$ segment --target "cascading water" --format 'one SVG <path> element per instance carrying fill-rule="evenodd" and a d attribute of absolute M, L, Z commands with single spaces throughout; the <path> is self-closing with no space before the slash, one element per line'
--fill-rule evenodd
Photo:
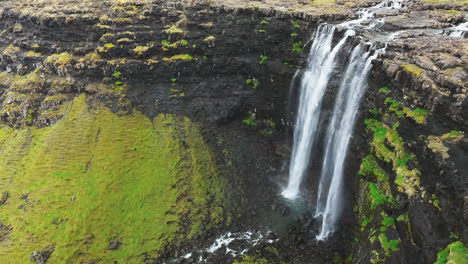
<path fill-rule="evenodd" d="M 380 9 L 385 8 L 399 9 L 403 7 L 402 0 L 386 0 L 375 6 L 360 10 L 358 19 L 337 26 L 323 25 L 319 27 L 314 36 L 313 43 L 308 60 L 308 64 L 301 83 L 300 90 L 299 104 L 294 134 L 294 142 L 289 174 L 289 180 L 287 188 L 282 192 L 283 196 L 289 199 L 295 199 L 299 194 L 299 189 L 309 163 L 312 157 L 312 149 L 317 139 L 318 124 L 320 116 L 322 101 L 334 68 L 337 64 L 337 55 L 343 47 L 350 36 L 355 34 L 354 27 L 364 27 L 368 29 L 372 28 L 383 21 L 373 19 L 375 12 Z M 316 210 L 315 215 L 322 218 L 322 227 L 320 232 L 317 236 L 318 241 L 324 239 L 336 229 L 336 225 L 342 209 L 342 194 L 344 166 L 348 147 L 354 127 L 361 99 L 367 87 L 367 77 L 370 70 L 372 61 L 377 57 L 380 51 L 376 51 L 364 44 L 358 44 L 353 50 L 339 87 L 339 92 L 336 99 L 332 118 L 327 131 L 325 143 L 325 154 L 322 165 L 322 171 L 319 184 Z M 343 27 L 347 28 L 345 35 L 333 49 L 331 49 L 332 40 L 336 27 Z M 367 21 L 366 26 L 362 26 Z"/>
<path fill-rule="evenodd" d="M 316 211 L 316 217 L 322 216 L 322 226 L 321 231 L 317 238 L 319 241 L 325 238 L 334 230 L 342 208 L 342 200 L 340 196 L 342 190 L 344 167 L 347 150 L 356 121 L 360 102 L 363 95 L 367 88 L 367 79 L 369 71 L 371 67 L 371 62 L 379 55 L 376 51 L 371 57 L 372 49 L 366 50 L 365 44 L 359 44 L 353 50 L 350 61 L 340 85 L 338 96 L 336 100 L 332 118 L 327 131 L 327 137 L 325 148 L 325 152 L 319 186 Z"/>
<path fill-rule="evenodd" d="M 322 25 L 317 30 L 314 37 L 314 41 L 309 55 L 307 68 L 303 76 L 300 87 L 300 95 L 298 111 L 294 133 L 294 142 L 291 163 L 289 172 L 290 178 L 287 188 L 283 191 L 282 195 L 289 199 L 295 199 L 299 193 L 299 188 L 303 177 L 308 166 L 308 162 L 311 158 L 311 150 L 315 142 L 322 101 L 324 95 L 331 75 L 336 63 L 336 57 L 350 35 L 351 31 L 347 32 L 337 45 L 331 50 L 333 35 L 335 27 L 328 25 Z"/>

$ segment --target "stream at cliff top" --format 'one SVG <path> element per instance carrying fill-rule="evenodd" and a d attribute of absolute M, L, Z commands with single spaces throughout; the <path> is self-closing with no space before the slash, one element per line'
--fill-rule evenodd
<path fill-rule="evenodd" d="M 348 147 L 356 121 L 361 100 L 367 88 L 367 78 L 372 62 L 384 49 L 376 49 L 372 43 L 360 43 L 354 46 L 350 55 L 344 49 L 356 34 L 356 29 L 371 29 L 384 22 L 384 19 L 374 19 L 375 13 L 380 10 L 389 9 L 399 9 L 404 7 L 401 0 L 386 0 L 373 7 L 361 9 L 357 12 L 360 18 L 337 25 L 321 25 L 315 32 L 306 68 L 300 84 L 299 103 L 294 132 L 294 142 L 290 165 L 288 187 L 281 193 L 286 199 L 295 200 L 300 194 L 300 188 L 309 167 L 309 162 L 315 159 L 322 160 L 321 172 L 318 188 L 315 212 L 315 217 L 321 218 L 321 232 L 316 236 L 317 240 L 322 240 L 335 231 L 343 206 L 343 184 L 344 168 Z M 344 74 L 340 81 L 337 97 L 335 99 L 331 120 L 328 125 L 324 139 L 319 139 L 319 127 L 324 97 L 334 70 L 343 56 L 348 56 Z M 314 149 L 318 140 L 325 140 L 325 149 L 323 157 L 314 157 Z M 340 41 L 332 48 L 333 38 L 338 28 L 346 30 Z"/>

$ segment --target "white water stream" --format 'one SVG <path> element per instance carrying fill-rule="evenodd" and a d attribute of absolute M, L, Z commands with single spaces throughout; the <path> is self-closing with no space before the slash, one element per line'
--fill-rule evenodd
<path fill-rule="evenodd" d="M 289 180 L 287 188 L 281 193 L 284 197 L 293 200 L 299 196 L 301 184 L 309 166 L 309 162 L 313 159 L 314 148 L 318 139 L 318 125 L 322 108 L 322 102 L 334 69 L 343 58 L 339 55 L 349 38 L 355 34 L 354 28 L 372 28 L 382 21 L 374 18 L 376 12 L 383 9 L 398 9 L 403 7 L 402 0 L 386 0 L 375 6 L 358 10 L 359 18 L 339 25 L 321 25 L 315 33 L 306 68 L 300 86 L 299 103 L 294 133 L 294 142 L 289 172 Z M 336 225 L 343 207 L 343 182 L 344 168 L 348 147 L 353 131 L 362 97 L 367 87 L 367 78 L 372 62 L 382 50 L 376 51 L 372 49 L 370 43 L 355 46 L 348 60 L 344 74 L 341 80 L 332 115 L 325 138 L 325 149 L 322 166 L 322 171 L 319 183 L 315 216 L 321 217 L 322 223 L 321 231 L 317 236 L 317 240 L 323 240 L 336 229 Z M 332 41 L 336 28 L 347 28 L 346 32 L 340 41 L 332 48 Z"/>

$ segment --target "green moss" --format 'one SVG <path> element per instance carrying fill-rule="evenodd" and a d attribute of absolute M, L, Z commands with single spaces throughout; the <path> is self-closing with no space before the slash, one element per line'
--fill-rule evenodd
<path fill-rule="evenodd" d="M 423 69 L 418 66 L 414 64 L 404 64 L 406 65 L 401 65 L 404 71 L 408 72 L 413 75 L 419 77 L 424 71 L 424 69 Z"/>
<path fill-rule="evenodd" d="M 150 47 L 144 46 L 138 46 L 133 49 L 133 50 L 136 54 L 141 55 L 142 55 L 148 51 Z"/>
<path fill-rule="evenodd" d="M 256 89 L 260 83 L 259 81 L 254 78 L 252 79 L 248 79 L 246 80 L 246 84 L 250 86 L 254 89 Z"/>
<path fill-rule="evenodd" d="M 389 105 L 389 110 L 394 113 L 395 113 L 397 117 L 401 118 L 404 116 L 411 118 L 416 122 L 419 124 L 425 124 L 427 115 L 430 113 L 428 110 L 417 108 L 413 110 L 407 107 L 403 107 L 401 103 L 397 101 L 387 97 L 384 102 Z"/>
<path fill-rule="evenodd" d="M 12 227 L 12 232 L 2 242 L 0 249 L 0 258 L 4 264 L 26 263 L 30 254 L 47 246 L 55 247 L 49 263 L 86 263 L 98 261 L 104 263 L 122 262 L 127 263 L 143 263 L 145 257 L 156 257 L 167 247 L 200 232 L 202 223 L 208 228 L 221 225 L 224 221 L 224 215 L 222 195 L 224 183 L 218 176 L 212 154 L 201 136 L 198 126 L 186 118 L 161 114 L 152 121 L 138 111 L 126 116 L 116 116 L 110 109 L 97 105 L 89 108 L 83 95 L 66 106 L 65 117 L 54 125 L 46 128 L 0 129 L 0 153 L 3 157 L 0 161 L 0 189 L 10 192 L 10 199 L 2 208 L 0 219 L 4 224 Z M 109 241 L 115 238 L 122 242 L 118 250 L 107 251 Z M 26 193 L 28 198 L 21 199 Z"/>
<path fill-rule="evenodd" d="M 11 84 L 11 90 L 14 91 L 25 93 L 29 93 L 36 92 L 40 90 L 44 87 L 45 82 L 45 78 L 41 77 L 39 73 L 35 72 L 30 73 L 23 76 L 16 76 Z"/>
<path fill-rule="evenodd" d="M 234 261 L 233 264 L 269 264 L 270 262 L 265 259 L 260 257 L 254 256 L 252 256 L 246 255 L 242 257 L 242 260 Z"/>
<path fill-rule="evenodd" d="M 394 227 L 394 218 L 390 217 L 387 217 L 382 211 L 382 220 L 381 225 L 380 232 L 384 232 L 390 227 Z"/>
<path fill-rule="evenodd" d="M 185 34 L 185 31 L 178 27 L 177 25 L 174 25 L 168 28 L 169 29 L 164 30 L 164 32 L 170 35 L 179 34 Z"/>
<path fill-rule="evenodd" d="M 390 92 L 390 88 L 388 87 L 382 87 L 384 88 L 380 88 L 379 91 L 380 92 L 386 94 Z"/>
<path fill-rule="evenodd" d="M 359 174 L 365 176 L 372 178 L 376 177 L 375 178 L 376 181 L 383 182 L 388 181 L 388 176 L 386 172 L 379 166 L 374 156 L 370 155 L 368 155 L 363 159 L 360 167 Z"/>
<path fill-rule="evenodd" d="M 100 53 L 104 53 L 108 52 L 116 47 L 115 44 L 111 43 L 106 43 L 104 46 L 96 48 L 98 49 L 96 50 Z"/>
<path fill-rule="evenodd" d="M 63 53 L 51 55 L 52 56 L 47 57 L 45 61 L 43 61 L 47 64 L 51 64 L 52 65 L 59 70 L 65 70 L 67 66 L 71 65 L 73 61 L 73 57 L 67 52 L 63 52 Z"/>
<path fill-rule="evenodd" d="M 452 131 L 447 133 L 441 136 L 437 136 L 431 135 L 428 137 L 427 144 L 430 149 L 435 153 L 436 153 L 440 154 L 443 159 L 446 159 L 450 157 L 448 152 L 449 148 L 444 144 L 447 143 L 454 143 L 459 141 L 463 139 L 464 137 L 464 133 L 460 131 L 456 131 Z"/>
<path fill-rule="evenodd" d="M 383 161 L 391 163 L 396 176 L 395 182 L 397 186 L 398 191 L 406 193 L 409 197 L 416 195 L 417 192 L 420 186 L 420 171 L 417 169 L 409 169 L 407 164 L 410 160 L 416 162 L 416 157 L 405 151 L 405 145 L 402 139 L 396 130 L 398 124 L 396 124 L 391 128 L 383 123 L 374 119 L 368 119 L 365 121 L 367 126 L 373 133 L 373 139 L 371 143 L 372 151 L 375 153 L 376 157 Z M 393 150 L 388 149 L 386 144 L 392 146 Z"/>
<path fill-rule="evenodd" d="M 406 116 L 411 118 L 415 120 L 417 123 L 421 124 L 425 124 L 426 122 L 426 117 L 430 112 L 427 110 L 419 108 L 417 108 L 414 110 L 409 109 L 411 108 L 405 107 L 404 106 L 403 110 Z"/>
<path fill-rule="evenodd" d="M 399 245 L 400 241 L 398 240 L 389 240 L 385 233 L 381 233 L 378 237 L 380 243 L 385 252 L 386 257 L 387 256 L 390 256 L 391 252 L 394 252 L 399 251 Z"/>
<path fill-rule="evenodd" d="M 181 47 L 185 47 L 185 49 L 188 45 L 188 41 L 186 40 L 180 40 L 172 43 L 167 40 L 164 40 L 160 43 L 162 44 L 162 48 L 164 51 L 168 51 L 170 49 L 175 49 Z"/>
<path fill-rule="evenodd" d="M 462 242 L 461 241 L 457 241 L 450 244 L 443 250 L 438 253 L 436 262 L 433 264 L 460 264 L 467 263 L 468 261 L 468 248 L 464 246 Z"/>
<path fill-rule="evenodd" d="M 120 38 L 122 39 L 118 39 L 117 42 L 119 44 L 129 44 L 134 42 L 134 41 L 128 38 Z"/>
<path fill-rule="evenodd" d="M 368 198 L 370 202 L 370 207 L 371 209 L 375 209 L 378 207 L 376 206 L 382 205 L 386 203 L 390 203 L 389 197 L 388 197 L 382 193 L 375 183 L 370 182 L 368 186 L 369 186 L 368 194 Z"/>
<path fill-rule="evenodd" d="M 297 54 L 301 53 L 303 48 L 303 44 L 302 41 L 297 41 L 299 42 L 294 42 L 293 45 L 292 49 L 292 53 L 297 53 Z"/>
<path fill-rule="evenodd" d="M 194 59 L 193 56 L 192 56 L 188 54 L 178 54 L 180 55 L 175 55 L 169 58 L 166 57 L 162 59 L 164 60 L 162 61 L 166 61 L 170 62 L 178 60 L 190 61 Z"/>
<path fill-rule="evenodd" d="M 205 38 L 204 41 L 205 42 L 211 42 L 216 40 L 217 39 L 213 36 L 209 36 Z"/>
<path fill-rule="evenodd" d="M 464 133 L 461 131 L 457 131 L 453 130 L 449 132 L 441 136 L 443 137 L 440 137 L 444 140 L 448 140 L 457 139 L 461 137 L 462 138 L 464 137 Z"/>
<path fill-rule="evenodd" d="M 21 50 L 20 48 L 15 46 L 11 44 L 5 48 L 2 52 L 2 55 L 11 56 L 9 57 L 16 56 Z"/>
<path fill-rule="evenodd" d="M 25 57 L 31 57 L 29 58 L 37 57 L 41 57 L 42 55 L 41 53 L 33 51 L 28 51 L 25 55 Z"/>

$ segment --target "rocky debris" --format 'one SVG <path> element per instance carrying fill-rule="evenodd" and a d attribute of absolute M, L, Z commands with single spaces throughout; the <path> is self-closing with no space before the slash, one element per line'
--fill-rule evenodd
<path fill-rule="evenodd" d="M 5 191 L 2 194 L 1 198 L 0 199 L 0 206 L 4 205 L 7 201 L 9 197 L 9 193 Z"/>
<path fill-rule="evenodd" d="M 38 264 L 46 264 L 48 260 L 54 251 L 54 248 L 52 247 L 46 247 L 46 248 L 40 251 L 34 251 L 29 257 L 30 260 Z"/>

